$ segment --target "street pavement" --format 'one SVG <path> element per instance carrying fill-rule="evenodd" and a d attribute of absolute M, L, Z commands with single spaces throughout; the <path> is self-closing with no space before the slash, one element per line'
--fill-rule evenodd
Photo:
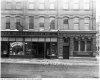
<path fill-rule="evenodd" d="M 1 77 L 4 78 L 99 78 L 99 62 L 96 58 L 90 57 L 70 57 L 70 59 L 22 59 L 6 58 L 2 58 L 1 61 Z"/>

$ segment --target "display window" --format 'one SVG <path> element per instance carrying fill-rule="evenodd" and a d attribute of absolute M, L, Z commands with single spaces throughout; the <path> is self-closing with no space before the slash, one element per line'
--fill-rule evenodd
<path fill-rule="evenodd" d="M 24 49 L 23 51 L 24 47 L 24 43 L 22 42 L 11 42 L 10 45 L 10 55 L 24 55 Z"/>

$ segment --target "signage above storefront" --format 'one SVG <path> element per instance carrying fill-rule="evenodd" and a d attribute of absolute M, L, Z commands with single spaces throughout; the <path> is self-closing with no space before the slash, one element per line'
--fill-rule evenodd
<path fill-rule="evenodd" d="M 1 36 L 29 36 L 27 37 L 31 36 L 29 37 L 34 36 L 39 37 L 37 36 L 46 37 L 57 37 L 57 32 L 32 32 L 26 31 L 28 32 L 24 31 L 2 31 L 1 34 Z"/>

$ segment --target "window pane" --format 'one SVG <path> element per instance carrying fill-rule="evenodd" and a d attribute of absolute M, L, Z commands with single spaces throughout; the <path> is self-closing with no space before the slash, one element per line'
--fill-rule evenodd
<path fill-rule="evenodd" d="M 16 29 L 20 30 L 19 29 L 20 25 L 20 17 L 16 17 Z"/>
<path fill-rule="evenodd" d="M 87 41 L 87 51 L 91 51 L 91 41 Z"/>
<path fill-rule="evenodd" d="M 29 4 L 29 9 L 34 9 L 34 4 Z"/>
<path fill-rule="evenodd" d="M 89 23 L 89 18 L 85 18 L 84 21 L 84 23 Z"/>
<path fill-rule="evenodd" d="M 54 4 L 50 4 L 50 9 L 55 9 Z"/>
<path fill-rule="evenodd" d="M 35 2 L 35 0 L 27 0 L 30 2 Z"/>
<path fill-rule="evenodd" d="M 50 18 L 50 29 L 55 29 L 55 18 Z"/>
<path fill-rule="evenodd" d="M 55 0 L 49 0 L 49 2 L 55 2 Z"/>
<path fill-rule="evenodd" d="M 85 26 L 85 30 L 89 30 L 89 24 L 85 24 L 84 28 Z"/>
<path fill-rule="evenodd" d="M 74 18 L 74 23 L 79 23 L 79 18 Z"/>
<path fill-rule="evenodd" d="M 83 41 L 81 41 L 80 46 L 81 51 L 84 51 L 85 49 L 85 42 Z"/>
<path fill-rule="evenodd" d="M 69 0 L 63 0 L 63 3 L 68 3 Z"/>
<path fill-rule="evenodd" d="M 89 3 L 84 3 L 84 9 L 89 9 Z"/>
<path fill-rule="evenodd" d="M 32 15 L 30 18 L 29 16 L 29 29 L 33 29 L 34 25 L 34 19 Z"/>
<path fill-rule="evenodd" d="M 16 9 L 21 9 L 21 2 L 16 2 Z"/>
<path fill-rule="evenodd" d="M 44 27 L 44 18 L 42 17 L 40 18 L 39 19 L 39 25 L 40 27 Z"/>
<path fill-rule="evenodd" d="M 74 24 L 74 30 L 79 30 L 79 24 Z"/>
<path fill-rule="evenodd" d="M 68 4 L 63 4 L 63 9 L 68 9 Z"/>
<path fill-rule="evenodd" d="M 39 4 L 39 9 L 44 9 L 44 4 Z"/>
<path fill-rule="evenodd" d="M 68 24 L 68 19 L 64 19 L 63 24 Z"/>
<path fill-rule="evenodd" d="M 6 9 L 11 9 L 11 2 L 7 2 L 6 5 Z"/>
<path fill-rule="evenodd" d="M 74 51 L 78 51 L 78 41 L 74 41 Z"/>
<path fill-rule="evenodd" d="M 73 9 L 79 9 L 79 4 L 74 4 L 73 7 Z"/>
<path fill-rule="evenodd" d="M 10 17 L 6 17 L 6 29 L 10 29 Z"/>

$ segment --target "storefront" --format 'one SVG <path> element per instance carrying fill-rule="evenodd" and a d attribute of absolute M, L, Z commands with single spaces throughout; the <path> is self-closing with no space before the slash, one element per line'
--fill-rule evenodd
<path fill-rule="evenodd" d="M 2 48 L 2 57 L 16 57 L 21 58 L 19 57 L 23 58 L 21 57 L 26 58 L 57 58 L 57 34 L 56 32 L 52 33 L 40 32 L 31 32 L 33 33 L 28 32 L 24 32 L 24 35 L 23 32 L 3 32 L 2 35 L 3 35 L 1 39 L 2 39 L 1 43 L 2 47 L 1 50 Z"/>
<path fill-rule="evenodd" d="M 25 31 L 21 32 L 7 31 L 9 32 L 5 31 L 7 32 L 2 32 L 1 43 L 1 56 L 4 57 L 16 57 L 21 58 L 19 57 L 23 58 L 21 57 L 28 58 L 41 58 L 46 59 L 44 58 L 49 59 L 54 58 L 69 59 L 71 55 L 72 56 L 81 56 L 85 57 L 83 56 L 92 57 L 96 55 L 94 54 L 96 50 L 96 32 L 91 32 L 93 31 L 89 32 L 88 31 L 86 32 L 83 31 L 79 32 L 74 32 L 76 31 L 70 32 L 31 32 Z"/>

